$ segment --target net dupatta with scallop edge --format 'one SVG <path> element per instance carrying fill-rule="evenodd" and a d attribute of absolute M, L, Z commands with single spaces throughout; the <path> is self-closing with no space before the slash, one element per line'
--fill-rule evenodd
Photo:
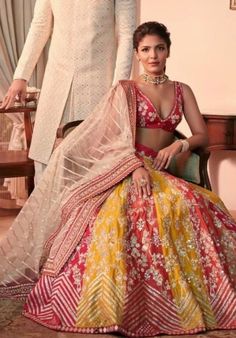
<path fill-rule="evenodd" d="M 0 243 L 0 298 L 9 297 L 24 298 L 38 279 L 41 272 L 54 276 L 58 273 L 82 237 L 90 219 L 112 190 L 116 184 L 132 172 L 136 168 L 142 166 L 141 160 L 136 157 L 134 148 L 136 107 L 135 102 L 135 95 L 131 81 L 121 81 L 106 94 L 88 118 L 80 125 L 72 131 L 54 152 L 41 180 L 27 201 L 25 205 L 13 223 L 10 229 Z M 41 271 L 42 262 L 44 262 L 43 270 Z"/>

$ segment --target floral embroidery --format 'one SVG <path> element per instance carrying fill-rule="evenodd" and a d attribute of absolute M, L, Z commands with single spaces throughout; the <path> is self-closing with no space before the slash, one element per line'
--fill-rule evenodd
<path fill-rule="evenodd" d="M 150 100 L 136 87 L 137 105 L 137 127 L 156 128 L 160 128 L 171 132 L 175 130 L 177 126 L 180 122 L 182 118 L 183 112 L 182 92 L 181 85 L 177 82 L 175 82 L 175 100 L 174 105 L 169 115 L 164 119 L 161 118 Z"/>

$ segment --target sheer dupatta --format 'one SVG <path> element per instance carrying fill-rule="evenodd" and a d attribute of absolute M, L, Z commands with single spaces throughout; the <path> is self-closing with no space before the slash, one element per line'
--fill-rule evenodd
<path fill-rule="evenodd" d="M 42 178 L 8 232 L 0 243 L 0 297 L 13 297 L 24 298 L 38 279 L 41 272 L 42 262 L 44 263 L 43 273 L 55 276 L 71 254 L 84 232 L 90 218 L 105 199 L 116 184 L 128 175 L 135 169 L 142 165 L 141 160 L 136 157 L 134 145 L 135 131 L 135 118 L 136 112 L 134 92 L 131 81 L 121 81 L 117 86 L 113 87 L 96 107 L 91 115 L 79 126 L 72 131 L 55 151 Z"/>

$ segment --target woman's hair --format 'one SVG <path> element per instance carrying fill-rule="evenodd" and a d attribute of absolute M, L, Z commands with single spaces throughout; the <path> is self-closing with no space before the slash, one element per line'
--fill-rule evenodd
<path fill-rule="evenodd" d="M 167 27 L 163 24 L 154 21 L 150 21 L 142 24 L 138 26 L 133 35 L 133 48 L 137 51 L 141 40 L 147 35 L 157 35 L 163 39 L 166 43 L 169 52 L 171 43 L 170 36 L 170 34 L 167 29 Z"/>

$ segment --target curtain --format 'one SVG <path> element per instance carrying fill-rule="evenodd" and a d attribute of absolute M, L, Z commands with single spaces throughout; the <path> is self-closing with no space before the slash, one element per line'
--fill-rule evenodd
<path fill-rule="evenodd" d="M 36 0 L 0 0 L 0 80 L 0 100 L 2 99 L 6 92 L 12 81 L 13 75 L 15 69 L 25 41 L 33 15 L 34 6 Z M 8 119 L 3 115 L 0 117 L 2 118 L 1 125 L 6 130 L 12 129 L 10 135 L 2 130 L 1 133 L 6 139 L 8 136 L 9 145 L 9 149 L 23 149 L 25 145 L 24 138 L 24 127 L 22 114 L 15 113 L 17 114 L 8 114 Z M 12 198 L 17 199 L 19 205 L 21 205 L 27 197 L 25 187 L 25 180 L 20 178 L 14 179 L 6 179 L 5 181 L 11 194 Z M 47 48 L 46 48 L 40 58 L 30 81 L 29 85 L 39 88 L 41 87 L 47 56 Z"/>

